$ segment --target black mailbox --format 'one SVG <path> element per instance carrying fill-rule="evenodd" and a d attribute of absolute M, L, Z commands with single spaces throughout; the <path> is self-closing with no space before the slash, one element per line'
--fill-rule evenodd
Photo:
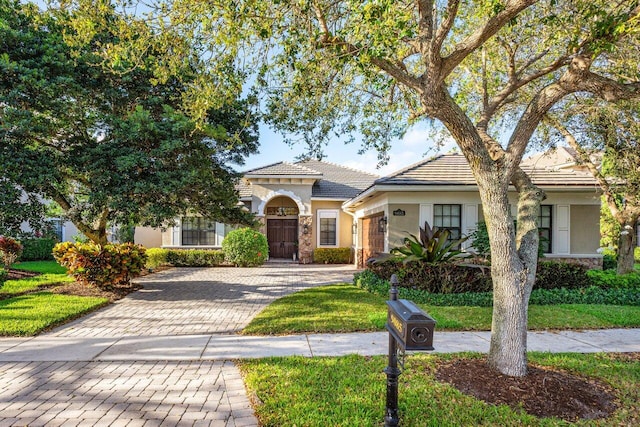
<path fill-rule="evenodd" d="M 386 327 L 396 340 L 399 346 L 405 351 L 426 350 L 434 350 L 433 343 L 433 335 L 436 322 L 435 320 L 409 300 L 395 300 L 387 301 L 388 309 L 388 317 Z"/>

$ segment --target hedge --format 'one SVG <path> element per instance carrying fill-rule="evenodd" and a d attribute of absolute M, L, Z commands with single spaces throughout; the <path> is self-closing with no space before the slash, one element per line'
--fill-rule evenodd
<path fill-rule="evenodd" d="M 22 240 L 23 247 L 23 251 L 20 259 L 23 261 L 53 260 L 53 256 L 52 252 L 56 242 L 53 238 L 28 238 Z"/>
<path fill-rule="evenodd" d="M 530 304 L 539 305 L 578 304 L 600 304 L 640 306 L 640 295 L 639 288 L 632 288 L 619 287 L 605 288 L 591 285 L 583 288 L 569 289 L 565 288 L 547 289 L 534 289 L 531 294 Z M 431 293 L 423 290 L 399 287 L 398 292 L 399 298 L 412 300 L 417 303 L 439 306 L 482 306 L 487 307 L 492 306 L 493 292 L 469 292 L 450 294 L 443 294 Z M 389 294 L 390 285 L 388 281 L 379 277 L 369 269 L 356 274 L 354 278 L 354 284 L 363 289 L 386 298 Z"/>
<path fill-rule="evenodd" d="M 350 264 L 352 257 L 352 252 L 351 248 L 318 248 L 313 251 L 313 258 L 315 263 L 326 264 Z"/>

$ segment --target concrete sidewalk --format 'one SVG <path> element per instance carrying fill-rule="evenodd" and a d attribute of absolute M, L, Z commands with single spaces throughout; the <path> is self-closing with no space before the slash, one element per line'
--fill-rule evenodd
<path fill-rule="evenodd" d="M 133 336 L 118 338 L 82 338 L 47 336 L 0 339 L 0 362 L 27 362 L 152 361 L 222 361 L 246 358 L 257 358 L 277 356 L 340 356 L 349 354 L 372 355 L 382 355 L 388 353 L 388 335 L 385 331 L 373 333 L 317 334 L 276 336 L 208 335 L 158 336 Z M 608 330 L 537 332 L 528 332 L 528 350 L 554 353 L 567 352 L 589 353 L 600 352 L 640 352 L 640 329 L 612 329 Z M 487 353 L 489 348 L 490 332 L 441 332 L 435 331 L 434 338 L 434 353 L 448 353 L 470 351 Z"/>

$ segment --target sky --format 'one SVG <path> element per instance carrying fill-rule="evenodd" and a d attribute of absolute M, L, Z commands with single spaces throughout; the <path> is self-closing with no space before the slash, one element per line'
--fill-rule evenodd
<path fill-rule="evenodd" d="M 417 125 L 408 130 L 402 139 L 393 141 L 389 162 L 380 169 L 376 168 L 378 162 L 376 150 L 370 150 L 361 155 L 357 153 L 361 147 L 357 141 L 347 145 L 341 141 L 335 140 L 331 141 L 325 149 L 325 161 L 382 176 L 388 175 L 423 159 L 441 153 L 448 152 L 456 146 L 453 142 L 448 143 L 437 152 L 429 142 L 427 129 L 422 125 Z M 292 163 L 296 161 L 296 156 L 302 154 L 305 147 L 303 142 L 292 147 L 283 142 L 283 137 L 265 126 L 260 126 L 260 144 L 259 153 L 252 155 L 246 159 L 245 165 L 234 167 L 241 172 L 283 161 Z"/>

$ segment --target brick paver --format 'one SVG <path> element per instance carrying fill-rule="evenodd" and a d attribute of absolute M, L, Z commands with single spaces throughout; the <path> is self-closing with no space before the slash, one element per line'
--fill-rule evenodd
<path fill-rule="evenodd" d="M 145 287 L 141 291 L 131 294 L 126 298 L 92 314 L 55 330 L 49 335 L 61 337 L 106 337 L 216 334 L 228 334 L 238 332 L 259 312 L 272 301 L 285 295 L 305 288 L 343 281 L 352 281 L 354 270 L 349 266 L 324 266 L 291 264 L 267 265 L 259 268 L 176 268 L 137 279 Z"/>
<path fill-rule="evenodd" d="M 257 426 L 239 371 L 231 361 L 188 360 L 180 361 L 132 361 L 0 362 L 0 426 L 209 426 L 232 427 Z M 343 266 L 268 265 L 253 269 L 239 268 L 173 269 L 140 278 L 143 289 L 107 307 L 46 334 L 53 337 L 92 338 L 152 337 L 173 335 L 232 334 L 240 330 L 261 310 L 273 300 L 301 289 L 353 279 L 354 269 Z"/>

